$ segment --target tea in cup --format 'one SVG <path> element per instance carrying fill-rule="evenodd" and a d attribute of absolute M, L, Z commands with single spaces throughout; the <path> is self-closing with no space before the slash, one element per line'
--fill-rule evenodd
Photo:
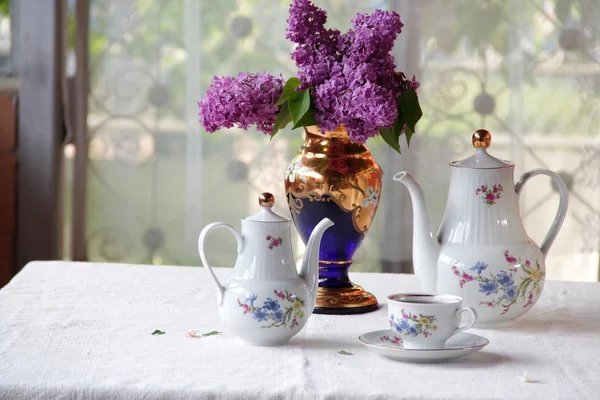
<path fill-rule="evenodd" d="M 457 296 L 451 295 L 421 294 L 395 294 L 388 296 L 388 318 L 391 329 L 402 338 L 404 349 L 443 349 L 447 340 L 456 333 L 464 331 L 474 326 L 477 320 L 477 312 L 471 307 L 462 307 L 463 299 Z M 472 320 L 467 325 L 460 327 L 461 315 L 465 312 L 469 313 Z"/>

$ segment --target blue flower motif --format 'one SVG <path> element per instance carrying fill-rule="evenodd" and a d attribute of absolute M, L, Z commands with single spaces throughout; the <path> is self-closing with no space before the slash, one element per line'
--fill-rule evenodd
<path fill-rule="evenodd" d="M 271 298 L 267 298 L 264 303 L 263 307 L 267 310 L 272 311 L 274 311 L 280 308 L 280 306 L 277 300 Z"/>
<path fill-rule="evenodd" d="M 418 335 L 418 328 L 417 330 L 416 326 L 410 326 L 410 329 L 409 327 L 408 331 L 411 335 L 416 336 Z"/>
<path fill-rule="evenodd" d="M 497 282 L 501 285 L 505 286 L 509 286 L 514 285 L 512 274 L 510 274 L 505 271 L 502 271 L 497 274 Z"/>
<path fill-rule="evenodd" d="M 268 316 L 266 312 L 261 309 L 258 309 L 253 312 L 253 318 L 257 320 L 259 322 L 268 320 Z"/>
<path fill-rule="evenodd" d="M 257 295 L 253 294 L 250 294 L 252 295 L 246 297 L 245 302 L 249 302 L 252 306 L 254 305 L 254 301 L 257 299 Z"/>
<path fill-rule="evenodd" d="M 497 293 L 498 285 L 499 284 L 494 281 L 490 281 L 487 277 L 484 281 L 479 283 L 479 288 L 480 286 L 479 292 L 484 293 L 488 296 L 492 294 L 493 293 Z"/>
<path fill-rule="evenodd" d="M 398 319 L 398 320 L 394 318 L 393 314 L 391 317 L 393 322 L 394 327 L 398 332 L 402 332 L 407 331 L 410 327 L 410 326 L 407 320 L 403 318 Z"/>
<path fill-rule="evenodd" d="M 475 266 L 471 267 L 470 270 L 474 271 L 476 270 L 478 274 L 479 274 L 488 267 L 488 265 L 481 261 L 478 261 Z"/>
<path fill-rule="evenodd" d="M 508 301 L 513 301 L 516 295 L 516 288 L 514 285 L 510 285 L 512 286 L 507 287 L 504 293 L 504 298 Z"/>
<path fill-rule="evenodd" d="M 273 320 L 277 322 L 283 321 L 282 320 L 284 315 L 282 310 L 281 309 L 277 309 L 279 310 L 274 311 L 272 315 Z"/>

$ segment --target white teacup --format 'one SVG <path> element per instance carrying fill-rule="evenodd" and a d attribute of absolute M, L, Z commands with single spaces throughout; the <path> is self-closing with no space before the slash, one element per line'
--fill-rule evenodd
<path fill-rule="evenodd" d="M 477 312 L 471 307 L 462 307 L 463 299 L 457 296 L 451 295 L 417 294 L 393 294 L 388 297 L 388 318 L 391 329 L 402 337 L 404 349 L 443 349 L 447 340 L 456 333 L 466 330 L 474 326 L 477 320 Z M 472 320 L 469 324 L 460 327 L 462 312 L 467 312 L 471 314 Z"/>

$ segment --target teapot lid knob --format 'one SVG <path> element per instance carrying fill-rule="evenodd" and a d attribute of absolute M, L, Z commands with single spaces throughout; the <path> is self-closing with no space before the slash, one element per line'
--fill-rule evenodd
<path fill-rule="evenodd" d="M 245 219 L 246 221 L 267 222 L 290 222 L 290 220 L 277 214 L 273 212 L 272 208 L 275 202 L 275 198 L 272 193 L 264 192 L 259 197 L 258 202 L 262 209 L 256 214 Z"/>
<path fill-rule="evenodd" d="M 472 143 L 475 148 L 487 148 L 490 146 L 491 142 L 491 136 L 490 132 L 484 129 L 478 129 L 472 136 Z"/>
<path fill-rule="evenodd" d="M 259 196 L 259 200 L 258 200 L 260 207 L 265 207 L 272 208 L 275 202 L 275 198 L 271 193 L 265 192 Z"/>

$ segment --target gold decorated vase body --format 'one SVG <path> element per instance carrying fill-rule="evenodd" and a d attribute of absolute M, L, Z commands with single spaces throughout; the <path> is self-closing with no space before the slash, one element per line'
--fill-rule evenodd
<path fill-rule="evenodd" d="M 336 224 L 325 232 L 320 246 L 319 259 L 319 290 L 315 312 L 330 314 L 350 314 L 368 312 L 377 308 L 377 301 L 375 297 L 350 281 L 348 271 L 352 263 L 352 257 L 364 239 L 376 213 L 382 188 L 382 169 L 372 157 L 365 145 L 351 142 L 343 127 L 322 133 L 317 127 L 307 127 L 305 142 L 287 168 L 285 176 L 285 186 L 288 202 L 293 220 L 302 239 L 306 243 L 313 229 L 319 221 L 326 217 Z"/>

